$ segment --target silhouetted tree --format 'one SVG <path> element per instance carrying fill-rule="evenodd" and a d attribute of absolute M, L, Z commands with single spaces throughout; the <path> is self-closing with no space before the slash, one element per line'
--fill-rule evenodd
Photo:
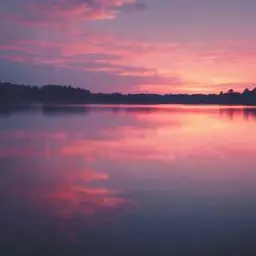
<path fill-rule="evenodd" d="M 186 94 L 167 94 L 163 95 L 142 93 L 138 94 L 128 94 L 114 93 L 108 94 L 100 93 L 92 94 L 89 90 L 60 85 L 47 85 L 40 87 L 13 84 L 9 82 L 0 83 L 0 103 L 5 104 L 41 103 L 50 104 L 84 104 L 91 103 L 114 104 L 237 104 L 256 105 L 256 87 L 251 92 L 249 89 L 245 89 L 243 93 L 234 92 L 232 88 L 226 93 L 221 92 L 218 94 L 194 94 L 190 95 Z"/>
<path fill-rule="evenodd" d="M 246 88 L 243 93 L 245 95 L 250 93 L 250 90 L 247 88 Z"/>

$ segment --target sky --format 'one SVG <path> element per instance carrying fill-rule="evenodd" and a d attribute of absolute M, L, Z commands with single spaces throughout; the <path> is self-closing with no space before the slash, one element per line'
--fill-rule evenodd
<path fill-rule="evenodd" d="M 71 0 L 0 0 L 0 80 L 23 84 L 35 85 L 56 84 L 69 85 L 88 89 L 93 92 L 156 93 L 216 93 L 232 88 L 237 91 L 242 91 L 246 88 L 252 89 L 256 83 L 256 35 L 255 31 L 256 17 L 256 0 L 250 0 Z"/>

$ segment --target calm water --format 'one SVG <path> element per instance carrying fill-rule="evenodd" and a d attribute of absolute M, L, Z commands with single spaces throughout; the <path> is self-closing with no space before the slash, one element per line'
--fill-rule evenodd
<path fill-rule="evenodd" d="M 145 255 L 211 255 L 215 256 L 256 255 L 256 109 L 233 108 L 227 107 L 137 106 L 123 107 L 101 106 L 87 107 L 74 107 L 19 109 L 0 113 L 0 255 L 34 255 L 58 256 L 67 255 L 89 256 L 100 255 L 140 256 Z"/>

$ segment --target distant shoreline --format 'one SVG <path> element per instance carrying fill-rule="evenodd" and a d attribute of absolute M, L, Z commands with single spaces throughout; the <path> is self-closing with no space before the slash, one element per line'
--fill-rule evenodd
<path fill-rule="evenodd" d="M 4 102 L 0 102 L 0 108 L 3 107 L 34 107 L 32 108 L 41 107 L 89 107 L 91 106 L 96 107 L 100 107 L 104 106 L 109 107 L 113 106 L 116 107 L 120 106 L 121 107 L 136 107 L 136 106 L 140 107 L 161 106 L 161 107 L 166 106 L 184 106 L 189 107 L 187 106 L 197 107 L 195 106 L 201 107 L 205 106 L 220 107 L 251 107 L 256 108 L 256 104 L 228 104 L 222 103 L 224 104 L 216 103 L 43 103 L 39 102 L 33 103 L 18 103 L 10 102 L 8 103 Z"/>
<path fill-rule="evenodd" d="M 53 85 L 48 85 L 41 87 L 20 85 L 9 83 L 0 83 L 0 106 L 34 105 L 38 104 L 47 105 L 99 105 L 97 104 L 106 105 L 193 105 L 204 106 L 202 105 L 234 106 L 256 106 L 256 88 L 250 91 L 249 89 L 245 89 L 243 93 L 236 92 L 231 89 L 227 92 L 221 92 L 218 94 L 154 94 L 146 93 L 130 94 L 112 93 L 92 93 L 88 90 L 69 86 Z"/>

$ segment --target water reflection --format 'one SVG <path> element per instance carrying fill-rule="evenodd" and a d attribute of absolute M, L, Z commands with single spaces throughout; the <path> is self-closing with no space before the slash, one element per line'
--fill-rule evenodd
<path fill-rule="evenodd" d="M 110 211 L 118 209 L 120 207 L 131 206 L 135 205 L 131 200 L 123 198 L 121 193 L 101 186 L 94 186 L 93 182 L 110 179 L 107 173 L 98 173 L 90 171 L 78 172 L 78 170 L 67 170 L 63 167 L 59 168 L 58 173 L 51 172 L 50 183 L 48 180 L 44 181 L 38 179 L 34 180 L 32 184 L 30 180 L 26 180 L 22 183 L 15 181 L 14 184 L 10 184 L 9 189 L 12 194 L 33 204 L 33 207 L 37 206 L 41 211 L 51 206 L 51 214 L 56 215 L 60 219 L 72 219 L 75 215 L 88 216 L 93 216 L 102 211 Z M 37 176 L 42 176 L 42 173 L 38 173 Z M 105 214 L 103 218 L 107 217 Z M 86 219 L 91 221 L 93 219 Z"/>
<path fill-rule="evenodd" d="M 7 107 L 0 109 L 0 116 L 4 117 L 9 116 L 13 114 L 24 113 L 30 113 L 41 112 L 46 115 L 75 114 L 81 115 L 98 112 L 110 112 L 118 114 L 119 113 L 137 113 L 147 114 L 154 113 L 164 113 L 168 114 L 175 113 L 175 114 L 180 113 L 190 113 L 207 114 L 205 113 L 220 115 L 220 116 L 224 115 L 231 118 L 241 115 L 246 119 L 249 117 L 256 118 L 256 107 L 244 106 L 228 106 L 206 105 L 144 105 L 72 105 L 74 106 L 66 105 L 47 105 L 39 106 L 27 106 Z"/>
<path fill-rule="evenodd" d="M 256 127 L 256 109 L 240 107 L 192 106 L 89 106 L 57 107 L 50 106 L 20 111 L 13 110 L 6 116 L 1 116 L 0 129 L 0 163 L 1 167 L 0 196 L 0 225 L 4 231 L 0 232 L 1 254 L 6 255 L 17 255 L 9 248 L 18 248 L 23 255 L 93 255 L 150 255 L 229 255 L 253 255 L 256 250 L 254 243 L 256 236 L 254 218 L 256 207 L 255 201 L 256 163 L 256 138 L 254 134 Z"/>
<path fill-rule="evenodd" d="M 1 202 L 0 221 L 3 232 L 0 232 L 0 239 L 2 248 L 8 247 L 8 243 L 17 244 L 17 250 L 23 250 L 27 251 L 30 241 L 37 243 L 44 239 L 47 247 L 47 243 L 60 243 L 65 246 L 70 245 L 76 245 L 81 243 L 81 233 L 98 226 L 102 227 L 112 225 L 128 213 L 132 213 L 137 206 L 136 202 L 122 191 L 109 187 L 108 183 L 111 177 L 108 173 L 95 171 L 84 168 L 75 161 L 65 161 L 64 159 L 52 158 L 45 163 L 42 159 L 20 159 L 7 157 L 1 160 L 2 167 L 0 188 L 1 194 Z M 45 246 L 43 242 L 40 246 Z"/>

